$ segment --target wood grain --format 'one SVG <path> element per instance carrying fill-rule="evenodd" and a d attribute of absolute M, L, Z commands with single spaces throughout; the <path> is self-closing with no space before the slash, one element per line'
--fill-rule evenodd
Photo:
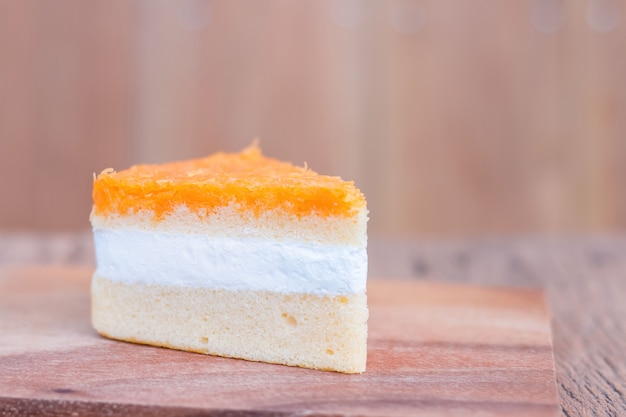
<path fill-rule="evenodd" d="M 120 2 L 113 4 L 64 1 L 54 4 L 36 1 L 14 2 L 0 0 L 0 186 L 2 202 L 0 206 L 0 227 L 42 230 L 87 227 L 91 201 L 92 174 L 112 165 L 130 164 L 133 157 L 131 113 L 129 88 L 132 71 L 128 39 L 133 10 Z"/>
<path fill-rule="evenodd" d="M 413 239 L 395 240 L 374 240 L 369 246 L 371 273 L 380 276 L 395 276 L 451 282 L 471 283 L 477 285 L 511 285 L 521 287 L 541 287 L 545 289 L 551 310 L 556 368 L 562 415 L 567 417 L 606 416 L 626 416 L 626 305 L 623 301 L 626 294 L 626 239 L 622 236 L 597 236 L 582 238 L 556 238 L 480 239 L 461 241 L 433 241 Z"/>
<path fill-rule="evenodd" d="M 214 357 L 113 341 L 99 337 L 89 325 L 89 269 L 43 267 L 4 269 L 0 277 L 0 412 L 10 415 L 69 414 L 80 411 L 82 415 L 136 413 L 140 415 L 354 415 L 417 416 L 462 415 L 553 416 L 558 414 L 548 314 L 541 293 L 537 291 L 471 287 L 445 284 L 371 280 L 369 291 L 371 309 L 368 366 L 366 373 L 354 376 Z"/>
<path fill-rule="evenodd" d="M 111 166 L 120 169 L 132 164 L 201 156 L 218 150 L 235 151 L 259 135 L 267 154 L 356 181 L 369 199 L 372 234 L 413 234 L 441 236 L 626 230 L 626 196 L 622 184 L 626 168 L 626 53 L 626 0 L 557 1 L 553 0 L 477 0 L 460 4 L 451 0 L 380 1 L 286 0 L 134 1 L 122 2 L 67 0 L 53 2 L 0 0 L 0 227 L 7 229 L 76 230 L 87 226 L 92 172 Z"/>

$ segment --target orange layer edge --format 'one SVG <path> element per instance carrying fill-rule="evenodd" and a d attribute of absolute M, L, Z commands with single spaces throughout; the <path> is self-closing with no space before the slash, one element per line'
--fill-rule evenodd
<path fill-rule="evenodd" d="M 258 146 L 252 145 L 237 153 L 217 153 L 204 158 L 153 165 L 136 165 L 117 173 L 112 169 L 107 169 L 94 176 L 93 189 L 93 214 L 106 217 L 111 214 L 125 215 L 146 211 L 153 212 L 155 221 L 162 219 L 182 205 L 200 217 L 209 215 L 217 209 L 231 205 L 242 211 L 251 211 L 257 216 L 266 211 L 277 210 L 300 217 L 308 215 L 346 217 L 354 216 L 366 206 L 365 197 L 352 181 L 345 181 L 338 177 L 321 175 L 306 167 L 300 167 L 264 156 Z"/>

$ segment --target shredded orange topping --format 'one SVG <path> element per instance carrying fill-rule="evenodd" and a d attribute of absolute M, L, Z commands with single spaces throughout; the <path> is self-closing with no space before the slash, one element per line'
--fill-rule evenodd
<path fill-rule="evenodd" d="M 161 219 L 182 205 L 201 216 L 212 213 L 215 209 L 233 204 L 241 211 L 252 210 L 257 216 L 265 210 L 281 209 L 299 217 L 313 214 L 324 217 L 331 216 L 352 216 L 366 204 L 363 194 L 351 183 L 336 177 L 320 175 L 305 167 L 298 167 L 263 156 L 259 148 L 253 145 L 236 154 L 218 153 L 205 158 L 157 165 L 137 165 L 119 172 L 109 169 L 102 171 L 94 180 L 93 191 L 94 213 L 98 215 L 117 213 L 122 215 L 147 210 L 152 211 L 156 220 Z"/>

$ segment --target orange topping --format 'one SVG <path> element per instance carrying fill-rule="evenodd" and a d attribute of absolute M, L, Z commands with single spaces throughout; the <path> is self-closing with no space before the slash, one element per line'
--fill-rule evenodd
<path fill-rule="evenodd" d="M 366 205 L 364 195 L 350 182 L 343 181 L 338 177 L 320 175 L 309 169 L 264 157 L 258 147 L 252 146 L 237 154 L 218 153 L 205 158 L 157 165 L 137 165 L 123 171 L 104 170 L 94 179 L 93 194 L 95 215 L 104 215 L 114 213 L 125 214 L 147 210 L 152 211 L 156 219 L 161 219 L 181 205 L 200 215 L 209 214 L 218 208 L 233 204 L 240 210 L 252 210 L 257 216 L 265 210 L 280 209 L 299 217 L 312 214 L 323 216 L 351 216 Z"/>

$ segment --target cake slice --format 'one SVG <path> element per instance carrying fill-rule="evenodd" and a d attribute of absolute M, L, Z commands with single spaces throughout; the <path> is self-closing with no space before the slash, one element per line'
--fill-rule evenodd
<path fill-rule="evenodd" d="M 117 173 L 109 168 L 94 178 L 91 222 L 93 226 L 97 267 L 92 280 L 92 323 L 100 334 L 115 339 L 214 355 L 348 373 L 360 373 L 365 370 L 368 313 L 366 295 L 367 259 L 367 211 L 365 197 L 352 183 L 263 156 L 258 147 L 251 146 L 236 154 L 217 153 L 206 158 L 158 165 L 138 165 Z"/>

